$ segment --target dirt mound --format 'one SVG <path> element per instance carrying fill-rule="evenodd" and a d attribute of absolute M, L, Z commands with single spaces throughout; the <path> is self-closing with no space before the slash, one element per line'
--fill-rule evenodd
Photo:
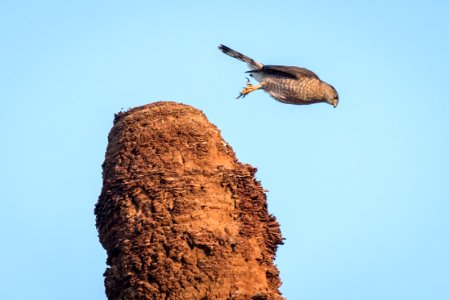
<path fill-rule="evenodd" d="M 103 188 L 95 209 L 96 218 L 100 241 L 108 255 L 105 277 L 106 292 L 109 299 L 283 299 L 278 289 L 281 283 L 277 269 L 273 263 L 277 247 L 282 241 L 279 225 L 274 217 L 267 212 L 266 196 L 260 184 L 255 178 L 256 169 L 249 165 L 238 162 L 233 150 L 222 138 L 220 132 L 201 111 L 189 106 L 172 102 L 158 102 L 117 114 L 111 131 L 103 169 Z"/>

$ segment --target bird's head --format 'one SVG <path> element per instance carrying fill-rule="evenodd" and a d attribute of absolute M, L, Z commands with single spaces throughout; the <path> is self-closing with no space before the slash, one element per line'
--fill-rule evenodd
<path fill-rule="evenodd" d="M 335 109 L 337 106 L 339 101 L 339 97 L 338 93 L 334 87 L 328 84 L 325 84 L 325 87 L 326 86 L 324 91 L 325 93 L 325 98 L 326 102 L 333 106 Z"/>

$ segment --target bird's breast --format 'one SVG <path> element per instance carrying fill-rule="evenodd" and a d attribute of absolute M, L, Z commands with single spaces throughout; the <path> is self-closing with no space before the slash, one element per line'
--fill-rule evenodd
<path fill-rule="evenodd" d="M 315 102 L 322 98 L 320 84 L 321 84 L 319 79 L 307 77 L 296 78 L 296 79 L 277 76 L 264 76 L 262 80 L 263 85 L 262 88 L 279 101 L 294 104 L 307 104 Z"/>

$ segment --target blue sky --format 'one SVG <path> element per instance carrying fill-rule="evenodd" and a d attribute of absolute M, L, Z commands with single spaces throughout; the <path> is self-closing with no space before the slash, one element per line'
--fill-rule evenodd
<path fill-rule="evenodd" d="M 284 285 L 280 288 L 287 298 L 312 300 L 449 299 L 449 102 L 446 95 L 449 64 L 449 4 L 445 1 L 195 1 L 70 1 L 1 1 L 0 6 L 0 87 L 2 108 L 0 112 L 0 231 L 2 237 L 0 287 L 3 299 L 105 299 L 102 274 L 105 268 L 105 253 L 98 241 L 94 220 L 93 209 L 101 189 L 101 167 L 114 112 L 159 100 L 172 100 L 192 105 L 204 111 L 234 149 L 241 161 L 258 167 L 257 177 L 268 191 L 269 209 L 279 220 L 286 243 L 278 249 L 277 262 Z M 260 90 L 241 100 L 234 99 L 245 83 L 245 64 L 227 57 L 216 49 L 221 42 L 263 63 L 295 65 L 311 69 L 340 92 L 340 106 L 335 109 L 328 105 L 296 106 L 281 104 Z"/>

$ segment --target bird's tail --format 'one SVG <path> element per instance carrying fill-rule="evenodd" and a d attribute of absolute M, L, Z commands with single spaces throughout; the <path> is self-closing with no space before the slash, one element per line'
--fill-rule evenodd
<path fill-rule="evenodd" d="M 236 51 L 222 44 L 218 47 L 223 53 L 224 53 L 230 56 L 246 63 L 247 63 L 248 67 L 253 70 L 255 69 L 259 69 L 263 67 L 263 64 L 255 61 L 239 52 Z"/>

